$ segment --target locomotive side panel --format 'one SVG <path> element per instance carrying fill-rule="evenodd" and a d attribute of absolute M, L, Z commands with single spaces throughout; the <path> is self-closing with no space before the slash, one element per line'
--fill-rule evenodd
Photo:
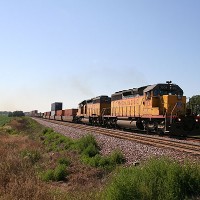
<path fill-rule="evenodd" d="M 85 101 L 85 105 L 79 104 L 79 110 L 78 114 L 81 114 L 82 109 L 83 110 L 82 115 L 84 112 L 85 116 L 96 116 L 107 115 L 109 114 L 110 116 L 110 110 L 111 104 L 110 97 L 106 96 L 98 96 L 100 97 L 96 97 L 90 100 Z M 83 109 L 81 108 L 84 107 Z"/>
<path fill-rule="evenodd" d="M 173 95 L 163 95 L 164 108 L 166 109 L 167 115 L 172 115 L 170 114 L 177 115 L 185 115 L 186 113 L 186 96 L 182 96 L 179 100 L 178 97 L 179 96 Z"/>
<path fill-rule="evenodd" d="M 137 117 L 141 116 L 142 113 L 143 115 L 143 106 L 142 104 L 143 100 L 143 96 L 141 97 L 136 97 L 124 99 L 113 101 L 111 103 L 111 114 L 112 116 L 127 117 Z"/>

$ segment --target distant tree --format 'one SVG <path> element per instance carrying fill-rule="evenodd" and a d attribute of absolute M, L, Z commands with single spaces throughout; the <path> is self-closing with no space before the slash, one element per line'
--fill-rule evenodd
<path fill-rule="evenodd" d="M 15 111 L 11 113 L 9 113 L 10 118 L 11 116 L 14 117 L 18 117 L 25 116 L 24 112 L 22 111 Z"/>
<path fill-rule="evenodd" d="M 12 117 L 13 115 L 12 111 L 11 113 L 10 111 L 8 114 L 8 117 Z"/>
<path fill-rule="evenodd" d="M 0 111 L 0 115 L 8 116 L 9 112 L 5 111 Z"/>
<path fill-rule="evenodd" d="M 187 103 L 187 108 L 190 108 L 194 114 L 200 114 L 200 95 L 195 95 L 191 97 Z"/>

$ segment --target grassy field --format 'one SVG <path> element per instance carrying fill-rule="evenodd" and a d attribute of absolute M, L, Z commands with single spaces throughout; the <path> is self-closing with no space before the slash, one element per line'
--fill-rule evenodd
<path fill-rule="evenodd" d="M 181 164 L 168 158 L 152 159 L 135 167 L 123 167 L 124 157 L 120 151 L 116 151 L 105 157 L 100 154 L 100 150 L 95 138 L 91 135 L 87 135 L 77 140 L 73 140 L 56 133 L 51 129 L 46 128 L 40 125 L 31 119 L 25 117 L 21 118 L 0 118 L 1 124 L 8 123 L 0 129 L 0 200 L 7 200 L 20 199 L 39 200 L 75 200 L 79 199 L 86 200 L 127 200 L 131 199 L 144 200 L 192 200 L 200 198 L 200 165 L 187 162 Z"/>
<path fill-rule="evenodd" d="M 0 114 L 0 127 L 1 127 L 7 123 L 11 120 L 11 118 L 6 116 L 1 116 Z"/>
<path fill-rule="evenodd" d="M 176 162 L 167 158 L 162 158 L 160 159 L 151 159 L 144 165 L 140 167 L 132 167 L 120 170 L 114 178 L 108 184 L 104 194 L 104 199 L 110 200 L 113 199 L 118 200 L 143 199 L 172 200 L 195 199 L 199 199 L 200 195 L 200 165 L 195 164 L 191 164 L 188 162 L 183 165 Z"/>
<path fill-rule="evenodd" d="M 101 195 L 99 192 L 103 186 L 103 183 L 109 173 L 117 167 L 117 165 L 124 162 L 123 155 L 119 152 L 114 152 L 109 156 L 104 157 L 99 154 L 99 148 L 97 143 L 92 135 L 87 135 L 84 137 L 77 140 L 73 140 L 56 133 L 51 129 L 46 128 L 40 125 L 31 119 L 24 117 L 22 118 L 14 118 L 5 126 L 0 129 L 0 151 L 1 155 L 0 160 L 0 199 L 38 199 L 42 200 L 61 199 L 90 199 L 97 198 Z"/>

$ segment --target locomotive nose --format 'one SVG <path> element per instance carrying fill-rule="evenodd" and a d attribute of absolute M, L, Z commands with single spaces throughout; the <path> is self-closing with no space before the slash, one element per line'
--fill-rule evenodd
<path fill-rule="evenodd" d="M 186 116 L 182 121 L 183 125 L 183 129 L 186 131 L 190 131 L 194 130 L 196 122 L 195 118 L 192 116 Z"/>

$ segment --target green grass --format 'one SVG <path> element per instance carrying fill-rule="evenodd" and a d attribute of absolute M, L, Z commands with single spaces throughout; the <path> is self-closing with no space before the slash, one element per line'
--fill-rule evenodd
<path fill-rule="evenodd" d="M 103 199 L 110 200 L 130 200 L 134 199 L 141 200 L 174 200 L 195 199 L 196 197 L 200 197 L 200 165 L 192 165 L 188 163 L 182 165 L 177 162 L 167 159 L 163 158 L 161 159 L 153 159 L 151 160 L 143 166 L 132 167 L 124 169 L 119 170 L 116 175 L 111 181 L 108 185 L 103 195 Z"/>
<path fill-rule="evenodd" d="M 123 154 L 118 150 L 114 151 L 114 152 L 107 156 L 101 156 L 100 153 L 100 149 L 96 141 L 94 136 L 89 134 L 79 139 L 73 140 L 60 134 L 53 131 L 52 129 L 46 128 L 43 132 L 42 138 L 43 136 L 44 143 L 47 147 L 49 151 L 55 151 L 72 150 L 76 150 L 81 156 L 81 158 L 82 162 L 90 166 L 103 168 L 107 170 L 111 170 L 115 168 L 118 164 L 121 164 L 125 162 L 125 160 Z"/>
<path fill-rule="evenodd" d="M 47 128 L 43 130 L 42 137 L 43 137 L 44 143 L 48 148 L 49 151 L 60 151 L 69 149 L 73 143 L 72 139 L 71 139 L 60 134 L 55 132 L 51 129 L 49 128 Z"/>
<path fill-rule="evenodd" d="M 10 122 L 11 119 L 13 119 L 7 116 L 0 116 L 0 127 L 4 126 L 6 123 Z"/>
<path fill-rule="evenodd" d="M 123 154 L 118 150 L 115 151 L 110 154 L 111 155 L 105 156 L 101 156 L 100 153 L 100 149 L 93 135 L 87 135 L 75 141 L 73 148 L 78 149 L 78 150 L 81 155 L 81 159 L 83 163 L 90 165 L 90 166 L 103 168 L 107 170 L 113 170 L 116 166 L 116 165 L 124 163 L 125 161 Z"/>
<path fill-rule="evenodd" d="M 102 156 L 99 154 L 94 155 L 96 156 L 90 157 L 86 154 L 83 154 L 82 157 L 82 162 L 86 164 L 89 164 L 90 166 L 102 168 L 109 171 L 113 170 L 117 165 L 122 164 L 126 161 L 125 160 L 123 154 L 118 150 L 114 150 L 110 155 L 106 156 Z"/>
<path fill-rule="evenodd" d="M 87 155 L 90 157 L 92 157 L 99 153 L 99 148 L 97 143 L 93 135 L 86 135 L 79 139 L 74 141 L 74 143 L 73 148 L 79 151 L 79 153 Z"/>
<path fill-rule="evenodd" d="M 116 168 L 117 165 L 125 162 L 123 154 L 117 150 L 106 156 L 100 155 L 100 149 L 95 139 L 92 135 L 87 135 L 77 140 L 73 140 L 40 125 L 31 119 L 22 117 L 23 120 L 17 120 L 13 118 L 15 122 L 7 124 L 18 134 L 14 137 L 9 135 L 1 134 L 1 140 L 0 151 L 3 152 L 0 158 L 0 176 L 0 199 L 31 199 L 30 194 L 33 199 L 40 199 L 44 200 L 49 199 L 94 199 L 121 200 L 141 199 L 146 200 L 189 200 L 200 199 L 200 166 L 188 163 L 180 164 L 174 160 L 164 159 L 153 159 L 136 167 Z M 75 163 L 73 157 L 68 158 L 70 150 L 80 154 L 76 159 L 80 157 L 82 162 L 93 167 L 102 168 L 96 171 L 108 172 L 103 170 L 116 170 L 109 174 L 109 179 L 104 188 L 96 188 L 92 191 L 88 191 L 87 187 L 83 186 L 83 196 L 78 190 L 77 194 L 71 193 L 72 197 L 68 198 L 68 194 L 57 193 L 51 186 L 56 184 L 48 181 L 66 181 L 71 178 L 70 172 Z M 107 180 L 107 176 L 102 179 L 103 185 Z M 45 149 L 41 144 L 45 144 Z M 6 196 L 9 192 L 11 196 Z"/>
<path fill-rule="evenodd" d="M 66 165 L 62 164 L 58 164 L 60 165 L 57 165 L 55 169 L 48 169 L 44 172 L 40 174 L 40 176 L 42 180 L 47 182 L 50 181 L 61 181 L 65 180 L 68 174 L 67 172 L 67 168 Z"/>
<path fill-rule="evenodd" d="M 45 171 L 40 173 L 40 177 L 42 180 L 47 182 L 52 181 L 62 181 L 66 180 L 68 173 L 67 168 L 70 164 L 70 160 L 69 159 L 64 157 L 60 157 L 57 161 L 57 164 L 55 168 L 53 169 L 48 169 Z"/>
<path fill-rule="evenodd" d="M 38 161 L 40 160 L 41 156 L 40 152 L 36 150 L 24 150 L 20 153 L 22 157 L 27 159 L 30 160 L 31 163 L 34 164 Z"/>
<path fill-rule="evenodd" d="M 58 159 L 58 162 L 59 164 L 69 166 L 71 162 L 70 159 L 61 157 L 61 158 Z"/>

